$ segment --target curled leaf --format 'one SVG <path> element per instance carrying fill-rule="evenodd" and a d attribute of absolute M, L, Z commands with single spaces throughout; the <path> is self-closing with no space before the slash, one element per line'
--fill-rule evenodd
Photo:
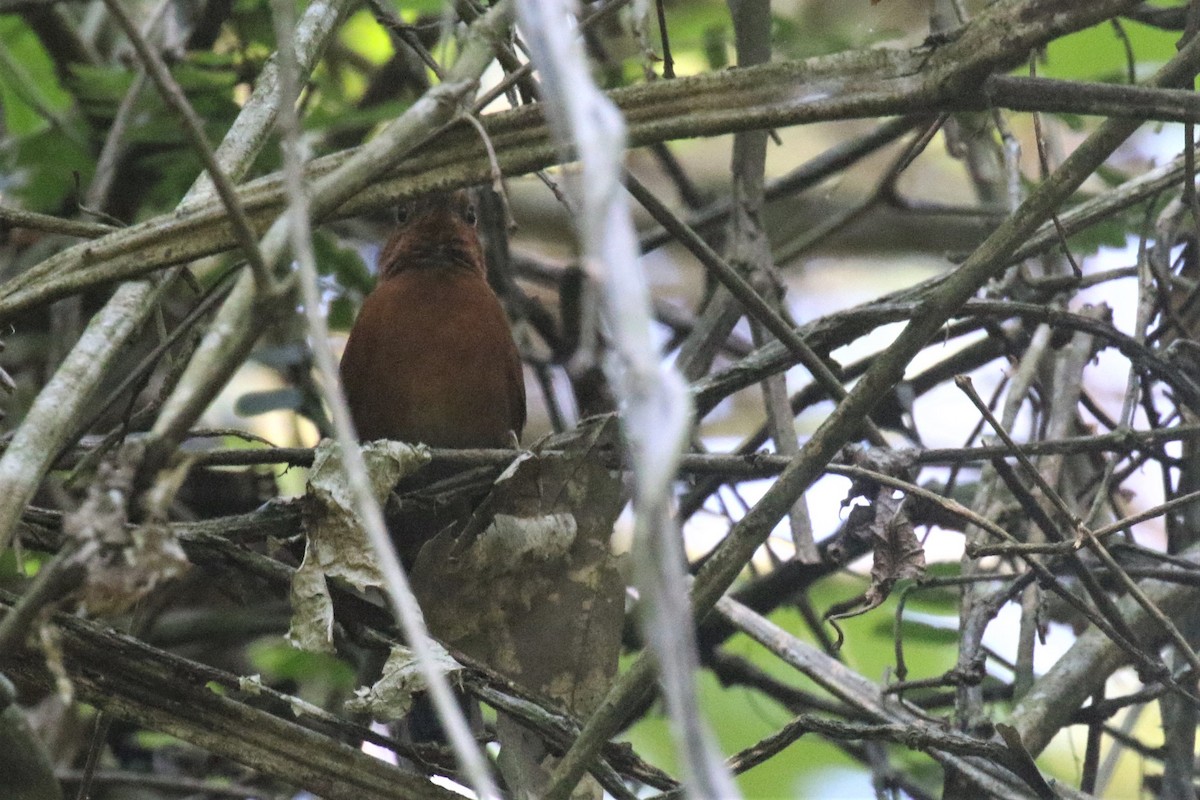
<path fill-rule="evenodd" d="M 316 652 L 331 652 L 333 612 L 327 582 L 328 578 L 340 578 L 361 590 L 384 585 L 374 553 L 366 537 L 362 521 L 357 513 L 343 464 L 341 448 L 334 442 L 325 440 L 318 445 L 310 471 L 305 502 L 304 524 L 306 535 L 306 547 L 303 562 L 294 575 L 291 596 L 294 617 L 287 638 L 295 647 Z M 392 441 L 377 441 L 362 446 L 374 496 L 381 501 L 399 480 L 413 473 L 430 459 L 425 446 L 414 446 Z"/>
<path fill-rule="evenodd" d="M 835 621 L 858 616 L 879 606 L 886 600 L 898 580 L 921 577 L 925 570 L 924 552 L 902 500 L 894 498 L 894 489 L 878 486 L 871 505 L 856 507 L 850 521 L 856 529 L 853 535 L 870 537 L 874 554 L 870 584 L 866 591 L 856 597 L 834 604 L 824 615 L 837 631 L 839 647 L 842 641 L 842 632 Z"/>
<path fill-rule="evenodd" d="M 413 652 L 408 647 L 398 646 L 393 648 L 383 668 L 381 676 L 372 686 L 359 689 L 355 697 L 344 705 L 349 713 L 368 713 L 375 720 L 397 720 L 403 718 L 411 709 L 413 695 L 426 690 L 426 682 Z M 460 671 L 464 668 L 441 646 L 431 640 L 432 656 L 435 666 L 447 676 Z"/>

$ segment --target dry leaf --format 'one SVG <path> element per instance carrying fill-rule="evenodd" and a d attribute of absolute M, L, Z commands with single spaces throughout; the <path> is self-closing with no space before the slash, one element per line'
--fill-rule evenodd
<path fill-rule="evenodd" d="M 873 552 L 873 562 L 870 587 L 859 596 L 834 604 L 824 616 L 837 629 L 839 646 L 842 640 L 842 632 L 835 621 L 860 615 L 879 606 L 886 600 L 898 580 L 921 577 L 925 570 L 924 552 L 907 512 L 904 500 L 895 496 L 896 490 L 868 480 L 856 480 L 844 505 L 859 496 L 870 500 L 869 505 L 854 505 L 847 520 L 844 537 L 869 538 Z M 851 460 L 869 468 L 908 479 L 908 464 L 902 456 L 888 456 L 886 461 L 857 449 L 850 452 Z"/>
<path fill-rule="evenodd" d="M 408 647 L 398 646 L 393 648 L 383 668 L 381 676 L 372 686 L 358 689 L 355 698 L 345 704 L 346 710 L 352 713 L 369 713 L 375 720 L 397 720 L 402 718 L 411 710 L 413 694 L 426 690 L 426 682 L 413 652 Z M 442 647 L 435 641 L 430 641 L 434 664 L 443 674 L 450 675 L 460 671 L 464 668 Z"/>
<path fill-rule="evenodd" d="M 146 521 L 135 527 L 128 525 L 126 506 L 132 491 L 133 477 L 141 457 L 140 447 L 123 449 L 117 459 L 103 462 L 83 504 L 64 519 L 64 531 L 77 547 L 76 558 L 84 565 L 85 576 L 79 590 L 80 604 L 88 615 L 111 616 L 124 613 L 158 586 L 182 574 L 190 565 L 166 518 L 166 509 L 187 474 L 190 464 L 185 461 L 161 472 L 148 494 Z"/>
<path fill-rule="evenodd" d="M 461 534 L 446 530 L 423 546 L 412 571 L 413 586 L 432 633 L 451 646 L 486 663 L 527 688 L 544 694 L 583 714 L 591 710 L 607 690 L 616 671 L 624 613 L 624 584 L 609 546 L 612 526 L 624 503 L 620 473 L 606 468 L 597 453 L 615 442 L 615 423 L 611 417 L 602 419 L 561 455 L 526 454 L 499 477 L 490 495 Z"/>
<path fill-rule="evenodd" d="M 306 547 L 303 562 L 294 575 L 291 596 L 293 615 L 287 638 L 297 648 L 317 652 L 331 652 L 333 613 L 327 582 L 328 578 L 341 578 L 361 590 L 384 585 L 374 552 L 367 540 L 362 522 L 355 512 L 351 491 L 345 476 L 340 447 L 329 439 L 318 444 L 309 476 L 305 504 Z M 399 480 L 413 473 L 429 460 L 428 450 L 422 445 L 414 446 L 392 441 L 377 441 L 362 446 L 362 453 L 367 466 L 376 499 L 382 501 Z"/>

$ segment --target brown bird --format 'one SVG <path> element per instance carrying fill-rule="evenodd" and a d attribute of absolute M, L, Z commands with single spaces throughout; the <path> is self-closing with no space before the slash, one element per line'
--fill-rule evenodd
<path fill-rule="evenodd" d="M 465 190 L 418 199 L 402 209 L 400 224 L 380 254 L 378 284 L 365 301 L 349 336 L 340 367 L 349 408 L 361 440 L 385 438 L 445 448 L 506 447 L 521 433 L 526 419 L 525 391 L 521 363 L 504 310 L 487 281 L 483 251 L 475 227 L 476 213 Z"/>
<path fill-rule="evenodd" d="M 526 418 L 526 400 L 521 361 L 502 305 L 487 281 L 483 250 L 475 228 L 476 215 L 467 192 L 462 191 L 419 199 L 402 207 L 400 224 L 380 253 L 377 286 L 365 300 L 349 336 L 340 369 L 351 415 L 361 440 L 392 439 L 444 448 L 507 447 L 521 434 Z M 448 523 L 467 518 L 479 498 L 461 498 L 453 502 L 431 506 L 413 503 L 388 517 L 402 563 L 411 570 L 422 545 Z M 443 741 L 440 723 L 427 699 L 420 698 L 405 724 L 413 741 Z"/>

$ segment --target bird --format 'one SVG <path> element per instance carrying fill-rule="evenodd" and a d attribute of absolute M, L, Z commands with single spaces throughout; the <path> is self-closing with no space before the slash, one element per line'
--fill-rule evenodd
<path fill-rule="evenodd" d="M 487 281 L 485 261 L 476 226 L 476 213 L 468 192 L 461 190 L 422 197 L 401 207 L 397 226 L 380 253 L 377 285 L 365 299 L 345 345 L 340 372 L 352 420 L 361 440 L 391 439 L 438 448 L 509 448 L 520 436 L 526 420 L 526 396 L 521 361 L 503 305 Z"/>
<path fill-rule="evenodd" d="M 442 448 L 508 448 L 518 441 L 526 420 L 526 399 L 522 364 L 503 305 L 487 281 L 484 253 L 476 228 L 477 216 L 468 191 L 428 195 L 400 207 L 397 226 L 380 253 L 377 284 L 363 302 L 343 351 L 340 374 L 353 424 L 361 441 L 390 439 Z M 389 516 L 389 527 L 404 569 L 413 570 L 421 547 L 447 524 L 466 520 L 480 497 L 461 497 L 452 502 L 427 505 L 412 503 Z M 405 722 L 406 735 L 414 741 L 441 741 L 445 737 L 428 698 L 420 697 Z M 366 668 L 378 675 L 379 663 Z"/>
<path fill-rule="evenodd" d="M 380 252 L 377 284 L 364 300 L 343 351 L 340 373 L 352 422 L 361 441 L 387 439 L 439 448 L 511 448 L 518 442 L 526 420 L 526 400 L 522 364 L 504 308 L 488 282 L 483 248 L 476 227 L 476 211 L 467 190 L 423 196 L 400 207 L 397 226 Z M 404 568 L 413 569 L 423 544 L 450 524 L 464 522 L 482 497 L 463 494 L 450 503 L 441 498 L 412 497 L 389 514 L 389 527 Z M 448 477 L 446 470 L 431 464 L 395 488 L 398 494 L 407 495 L 416 488 Z"/>

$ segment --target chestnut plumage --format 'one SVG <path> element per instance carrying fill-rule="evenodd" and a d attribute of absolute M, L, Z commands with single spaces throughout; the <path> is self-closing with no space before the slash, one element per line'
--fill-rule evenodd
<path fill-rule="evenodd" d="M 351 414 L 361 440 L 386 438 L 447 448 L 506 447 L 522 432 L 526 417 L 525 390 L 520 359 L 501 303 L 487 282 L 483 252 L 475 227 L 475 212 L 466 191 L 429 196 L 406 205 L 401 222 L 381 252 L 378 285 L 366 299 L 351 332 L 342 358 L 341 373 Z"/>

